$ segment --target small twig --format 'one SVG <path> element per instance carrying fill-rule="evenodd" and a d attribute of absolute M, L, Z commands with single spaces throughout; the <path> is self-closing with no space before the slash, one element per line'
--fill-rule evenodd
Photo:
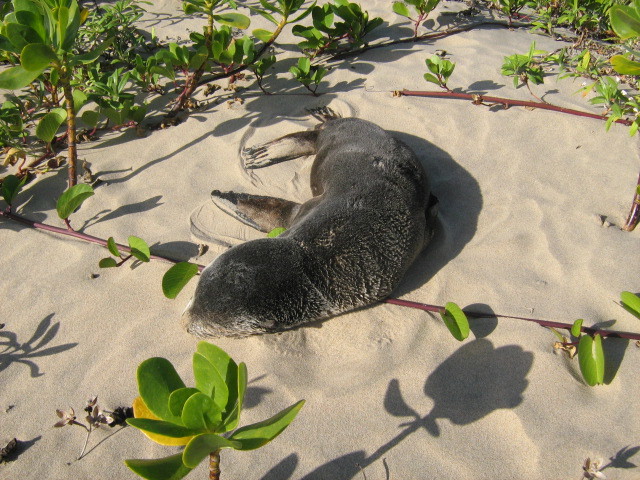
<path fill-rule="evenodd" d="M 631 209 L 625 224 L 622 229 L 629 232 L 634 230 L 640 220 L 640 173 L 639 175 L 635 193 Z"/>
<path fill-rule="evenodd" d="M 566 108 L 543 102 L 526 101 L 497 97 L 458 92 L 434 91 L 418 91 L 400 90 L 402 91 L 393 92 L 399 96 L 415 96 L 435 98 L 446 98 L 470 100 L 477 105 L 486 105 L 486 102 L 490 102 L 494 105 L 499 104 L 507 108 L 513 106 L 519 106 L 543 109 L 578 116 L 597 119 L 607 121 L 608 117 L 604 115 L 600 115 L 573 109 Z M 614 122 L 629 126 L 633 123 L 629 119 L 618 119 Z"/>
<path fill-rule="evenodd" d="M 504 315 L 492 313 L 485 313 L 466 310 L 462 310 L 467 316 L 475 318 L 500 318 L 513 319 L 533 322 L 548 328 L 559 328 L 569 330 L 574 326 L 571 324 L 524 317 Z M 435 313 L 444 313 L 446 307 L 398 299 L 388 298 L 382 302 L 421 310 Z M 597 329 L 583 326 L 581 331 L 590 335 L 600 334 L 603 337 L 609 337 L 624 338 L 634 340 L 640 340 L 640 333 L 625 332 L 619 331 Z"/>
<path fill-rule="evenodd" d="M 87 431 L 87 433 L 83 447 L 77 459 L 78 460 L 82 459 L 84 455 L 92 429 L 92 427 L 90 423 L 88 428 L 84 425 L 76 422 L 78 424 L 84 426 Z"/>
<path fill-rule="evenodd" d="M 495 26 L 509 28 L 526 28 L 532 25 L 529 23 L 519 23 L 510 27 L 508 23 L 494 20 L 484 20 L 482 21 L 448 29 L 441 32 L 429 33 L 418 36 L 414 36 L 395 40 L 391 40 L 370 45 L 366 45 L 358 49 L 338 52 L 330 58 L 337 60 L 359 54 L 369 50 L 386 47 L 399 44 L 420 42 L 427 40 L 435 40 L 444 38 L 453 35 L 466 32 L 485 26 Z"/>

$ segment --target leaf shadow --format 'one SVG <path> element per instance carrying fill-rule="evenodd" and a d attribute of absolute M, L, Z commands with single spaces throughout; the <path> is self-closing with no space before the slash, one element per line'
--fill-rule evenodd
<path fill-rule="evenodd" d="M 629 446 L 625 446 L 617 452 L 614 456 L 609 458 L 610 462 L 604 466 L 603 466 L 601 470 L 608 468 L 616 468 L 625 469 L 636 468 L 637 465 L 629 461 L 631 457 L 635 456 L 640 450 L 640 446 L 631 447 Z"/>
<path fill-rule="evenodd" d="M 424 415 L 405 401 L 398 380 L 393 378 L 389 383 L 383 402 L 385 410 L 394 417 L 405 417 L 409 420 L 400 424 L 401 432 L 367 456 L 364 450 L 355 451 L 331 460 L 304 476 L 302 480 L 313 480 L 323 478 L 352 478 L 362 473 L 363 469 L 384 458 L 386 454 L 415 432 L 423 428 L 436 438 L 441 434 L 436 419 L 448 419 L 452 425 L 466 425 L 477 421 L 499 409 L 513 409 L 522 403 L 524 392 L 528 385 L 527 376 L 533 364 L 533 353 L 525 351 L 519 346 L 512 345 L 495 348 L 489 340 L 479 339 L 463 345 L 431 373 L 425 381 L 423 393 L 434 401 L 431 411 Z"/>
<path fill-rule="evenodd" d="M 87 220 L 81 228 L 83 230 L 90 226 L 109 220 L 132 214 L 146 212 L 164 204 L 159 202 L 162 198 L 162 195 L 157 195 L 146 200 L 139 202 L 126 205 L 122 205 L 112 211 L 108 210 L 104 210 L 95 215 L 93 218 Z M 103 213 L 107 214 L 103 216 L 99 215 Z"/>
<path fill-rule="evenodd" d="M 77 343 L 69 343 L 45 348 L 56 336 L 59 330 L 59 322 L 52 323 L 53 313 L 43 319 L 38 325 L 34 333 L 28 341 L 23 343 L 18 341 L 17 335 L 13 332 L 4 330 L 0 330 L 0 372 L 6 369 L 13 363 L 21 363 L 29 367 L 31 376 L 35 378 L 45 374 L 40 372 L 39 366 L 33 360 L 34 358 L 53 355 L 66 351 L 77 346 Z"/>

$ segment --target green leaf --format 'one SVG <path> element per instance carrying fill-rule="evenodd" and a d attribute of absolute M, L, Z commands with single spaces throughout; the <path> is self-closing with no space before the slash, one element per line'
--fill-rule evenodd
<path fill-rule="evenodd" d="M 615 70 L 620 74 L 629 75 L 640 75 L 640 62 L 633 61 L 621 55 L 616 55 L 610 58 L 610 62 Z"/>
<path fill-rule="evenodd" d="M 137 370 L 137 381 L 140 395 L 149 410 L 160 419 L 170 421 L 179 424 L 182 422 L 181 417 L 174 415 L 169 408 L 169 397 L 172 392 L 179 389 L 186 388 L 172 364 L 167 359 L 159 357 L 153 357 L 142 362 Z"/>
<path fill-rule="evenodd" d="M 131 249 L 131 253 L 134 257 L 143 262 L 150 262 L 150 249 L 147 243 L 142 239 L 138 237 L 134 236 L 128 237 L 128 242 Z"/>
<path fill-rule="evenodd" d="M 604 383 L 604 352 L 603 352 L 601 336 L 597 333 L 594 337 L 587 335 L 583 335 L 580 339 L 578 347 L 579 366 L 582 374 L 587 384 L 591 386 Z"/>
<path fill-rule="evenodd" d="M 402 2 L 393 2 L 393 6 L 392 8 L 395 13 L 401 16 L 407 17 L 408 18 L 410 17 L 410 13 L 407 6 Z"/>
<path fill-rule="evenodd" d="M 623 40 L 635 37 L 640 36 L 640 15 L 636 9 L 631 6 L 614 5 L 609 11 L 611 25 L 616 34 Z"/>
<path fill-rule="evenodd" d="M 448 302 L 445 306 L 445 311 L 440 313 L 441 316 L 445 324 L 451 333 L 457 340 L 462 341 L 468 337 L 470 329 L 467 317 L 461 309 L 454 302 Z"/>
<path fill-rule="evenodd" d="M 640 297 L 628 291 L 621 292 L 621 305 L 630 313 L 640 319 Z"/>
<path fill-rule="evenodd" d="M 228 415 L 224 420 L 225 431 L 229 431 L 235 429 L 239 423 L 240 415 L 242 411 L 244 396 L 246 391 L 247 385 L 248 374 L 246 365 L 241 362 L 237 368 L 237 394 L 230 389 L 230 397 L 229 404 L 231 404 L 232 394 L 233 392 L 233 398 L 235 398 L 234 405 Z M 227 385 L 231 385 L 229 381 Z"/>
<path fill-rule="evenodd" d="M 198 274 L 198 266 L 189 262 L 179 262 L 170 268 L 164 275 L 162 281 L 162 287 L 164 296 L 173 300 L 193 277 Z"/>
<path fill-rule="evenodd" d="M 424 79 L 428 82 L 435 83 L 433 84 L 440 85 L 440 83 L 439 79 L 435 76 L 429 73 L 425 73 L 424 75 Z"/>
<path fill-rule="evenodd" d="M 91 127 L 95 127 L 99 119 L 99 113 L 96 111 L 94 111 L 89 110 L 84 112 L 83 113 L 81 117 L 83 122 L 89 126 Z"/>
<path fill-rule="evenodd" d="M 26 181 L 27 177 L 26 175 L 20 180 L 17 176 L 13 175 L 9 175 L 3 180 L 2 185 L 1 194 L 5 201 L 8 205 L 12 205 L 13 200 L 17 195 Z"/>
<path fill-rule="evenodd" d="M 173 415 L 181 417 L 185 402 L 193 395 L 201 392 L 195 388 L 182 388 L 172 392 L 169 397 L 169 409 Z"/>
<path fill-rule="evenodd" d="M 214 431 L 220 424 L 222 420 L 221 410 L 214 403 L 211 397 L 203 393 L 198 392 L 187 399 L 183 407 L 181 418 L 185 426 L 202 431 Z"/>
<path fill-rule="evenodd" d="M 28 71 L 42 72 L 54 62 L 58 62 L 58 57 L 51 47 L 47 45 L 39 43 L 25 45 L 21 53 L 20 62 L 24 69 Z"/>
<path fill-rule="evenodd" d="M 99 267 L 102 268 L 110 268 L 117 267 L 118 265 L 116 261 L 113 257 L 108 257 L 101 259 L 99 262 Z"/>
<path fill-rule="evenodd" d="M 262 41 L 266 43 L 270 40 L 273 35 L 273 32 L 268 31 L 264 29 L 254 29 L 252 33 L 255 37 Z"/>
<path fill-rule="evenodd" d="M 225 352 L 218 347 L 205 341 L 200 341 L 197 347 L 197 353 L 203 357 L 213 366 L 217 373 L 212 388 L 217 388 L 216 394 L 214 397 L 215 402 L 228 414 L 236 407 L 240 394 L 244 395 L 244 391 L 240 392 L 241 381 L 238 377 L 239 373 L 239 368 L 235 361 Z M 246 380 L 246 366 L 245 368 L 245 382 Z M 194 375 L 195 373 L 195 362 L 194 364 Z M 219 382 L 217 387 L 215 382 Z"/>
<path fill-rule="evenodd" d="M 109 237 L 107 241 L 107 247 L 110 253 L 116 257 L 121 257 L 121 254 L 113 237 Z"/>
<path fill-rule="evenodd" d="M 250 19 L 246 16 L 242 14 L 238 13 L 231 12 L 212 16 L 218 22 L 222 24 L 241 29 L 245 29 L 249 27 L 250 23 Z"/>
<path fill-rule="evenodd" d="M 310 59 L 307 57 L 303 57 L 299 58 L 297 63 L 298 67 L 302 73 L 307 74 L 309 73 L 310 69 Z"/>
<path fill-rule="evenodd" d="M 235 431 L 228 439 L 240 442 L 241 447 L 233 447 L 239 450 L 250 450 L 258 448 L 269 442 L 279 435 L 293 420 L 304 404 L 304 399 L 282 411 L 265 421 L 243 427 Z"/>
<path fill-rule="evenodd" d="M 583 325 L 583 319 L 577 319 L 573 324 L 571 328 L 571 335 L 576 338 L 580 337 L 581 333 L 582 323 Z"/>
<path fill-rule="evenodd" d="M 267 235 L 268 238 L 273 238 L 277 237 L 286 231 L 287 229 L 283 227 L 277 227 L 270 231 Z"/>
<path fill-rule="evenodd" d="M 42 117 L 36 128 L 36 136 L 47 143 L 52 141 L 61 125 L 64 123 L 67 118 L 67 113 L 65 109 L 61 108 L 55 108 Z"/>
<path fill-rule="evenodd" d="M 170 421 L 150 419 L 148 418 L 130 418 L 126 420 L 128 424 L 140 430 L 173 438 L 183 438 L 201 433 L 202 429 L 186 427 Z"/>
<path fill-rule="evenodd" d="M 72 95 L 73 99 L 74 106 L 74 110 L 77 114 L 80 110 L 86 103 L 88 99 L 87 95 L 81 90 L 77 89 L 73 89 Z"/>
<path fill-rule="evenodd" d="M 178 480 L 184 478 L 192 469 L 183 465 L 182 453 L 177 454 L 159 459 L 131 459 L 125 460 L 125 464 L 136 474 L 148 480 Z"/>
<path fill-rule="evenodd" d="M 201 461 L 208 457 L 211 452 L 224 448 L 238 448 L 241 444 L 229 440 L 216 434 L 206 433 L 195 437 L 187 444 L 182 455 L 182 460 L 185 466 L 192 468 L 197 467 Z"/>
<path fill-rule="evenodd" d="M 75 55 L 71 58 L 74 62 L 78 62 L 83 64 L 87 64 L 95 62 L 114 41 L 110 39 L 104 42 L 93 50 L 82 54 Z"/>
<path fill-rule="evenodd" d="M 209 360 L 199 353 L 194 353 L 193 358 L 193 368 L 196 386 L 197 389 L 206 395 L 212 397 L 215 403 L 221 411 L 226 408 L 229 395 L 228 387 L 224 379 L 219 372 Z"/>
<path fill-rule="evenodd" d="M 95 194 L 91 186 L 86 184 L 78 184 L 66 190 L 59 198 L 56 206 L 58 214 L 61 219 L 66 219 L 88 198 Z"/>
<path fill-rule="evenodd" d="M 28 85 L 38 77 L 43 71 L 28 71 L 19 65 L 3 70 L 5 71 L 0 72 L 0 89 L 4 89 L 13 90 L 20 89 Z"/>

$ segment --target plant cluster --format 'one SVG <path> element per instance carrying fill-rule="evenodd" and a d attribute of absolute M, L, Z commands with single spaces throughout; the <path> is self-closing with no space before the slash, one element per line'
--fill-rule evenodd
<path fill-rule="evenodd" d="M 86 414 L 85 419 L 86 423 L 79 421 L 73 408 L 65 411 L 57 408 L 56 413 L 59 419 L 53 426 L 59 428 L 66 426 L 76 425 L 83 428 L 87 433 L 83 447 L 78 457 L 78 461 L 84 456 L 89 439 L 92 432 L 103 427 L 108 426 L 112 428 L 116 426 L 125 426 L 126 419 L 133 416 L 133 409 L 129 407 L 119 407 L 112 411 L 101 409 L 97 403 L 97 396 L 92 396 L 87 401 L 83 410 Z"/>
<path fill-rule="evenodd" d="M 403 0 L 394 2 L 392 7 L 394 12 L 399 15 L 408 18 L 414 25 L 413 35 L 415 39 L 418 35 L 418 28 L 427 18 L 430 13 L 435 9 L 440 2 L 440 0 Z M 412 9 L 415 13 L 411 12 Z"/>
<path fill-rule="evenodd" d="M 135 399 L 133 407 L 135 418 L 126 419 L 128 424 L 142 431 L 148 438 L 162 445 L 186 447 L 182 452 L 161 459 L 147 460 L 130 459 L 125 461 L 126 465 L 138 475 L 151 480 L 157 480 L 169 478 L 176 480 L 184 477 L 206 458 L 210 458 L 210 478 L 218 478 L 220 473 L 219 462 L 219 451 L 225 447 L 243 451 L 257 449 L 277 437 L 294 419 L 304 404 L 304 400 L 297 402 L 266 420 L 238 428 L 247 382 L 247 369 L 244 363 L 238 364 L 218 347 L 204 341 L 199 343 L 193 357 L 193 370 L 196 387 L 186 387 L 173 366 L 167 359 L 159 357 L 150 358 L 141 363 L 137 371 L 137 381 L 140 396 Z"/>

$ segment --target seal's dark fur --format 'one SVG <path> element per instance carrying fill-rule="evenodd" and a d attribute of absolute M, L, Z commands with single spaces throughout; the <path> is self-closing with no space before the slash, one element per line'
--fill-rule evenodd
<path fill-rule="evenodd" d="M 281 331 L 368 305 L 387 297 L 397 285 L 408 268 L 433 235 L 436 201 L 430 194 L 425 172 L 415 155 L 408 147 L 374 124 L 360 119 L 330 119 L 316 130 L 289 135 L 264 145 L 247 149 L 243 153 L 245 167 L 256 168 L 303 155 L 315 154 L 311 177 L 312 199 L 302 205 L 280 199 L 214 191 L 212 195 L 215 203 L 244 222 L 264 231 L 280 226 L 288 228 L 281 236 L 250 241 L 232 248 L 220 256 L 203 271 L 193 299 L 184 316 L 185 329 L 198 336 L 241 336 L 250 334 Z"/>

